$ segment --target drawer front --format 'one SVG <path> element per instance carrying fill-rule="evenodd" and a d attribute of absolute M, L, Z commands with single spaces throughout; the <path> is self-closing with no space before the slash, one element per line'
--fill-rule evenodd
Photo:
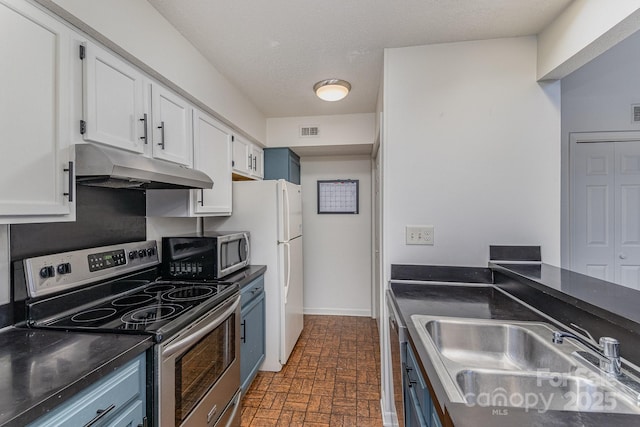
<path fill-rule="evenodd" d="M 120 414 L 112 421 L 108 423 L 106 427 L 137 427 L 140 425 L 144 425 L 144 402 L 141 400 L 136 400 L 128 406 L 122 410 Z"/>
<path fill-rule="evenodd" d="M 99 417 L 103 420 L 110 420 L 117 414 L 130 402 L 140 395 L 144 401 L 145 354 L 142 355 L 120 368 L 97 383 L 82 391 L 46 416 L 35 421 L 29 426 L 82 426 Z"/>
<path fill-rule="evenodd" d="M 262 292 L 264 291 L 264 275 L 262 275 L 245 286 L 241 290 L 241 307 L 244 308 L 255 298 Z"/>
<path fill-rule="evenodd" d="M 412 386 L 415 390 L 416 397 L 422 410 L 423 417 L 427 420 L 431 420 L 431 412 L 432 404 L 428 388 L 424 379 L 420 371 L 420 369 L 415 356 L 410 345 L 407 345 L 407 377 L 413 382 Z"/>

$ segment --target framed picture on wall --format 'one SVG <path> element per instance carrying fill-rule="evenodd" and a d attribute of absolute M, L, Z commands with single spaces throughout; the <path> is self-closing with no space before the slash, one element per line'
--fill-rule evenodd
<path fill-rule="evenodd" d="M 317 198 L 318 214 L 359 214 L 359 180 L 343 179 L 345 180 L 317 180 Z"/>

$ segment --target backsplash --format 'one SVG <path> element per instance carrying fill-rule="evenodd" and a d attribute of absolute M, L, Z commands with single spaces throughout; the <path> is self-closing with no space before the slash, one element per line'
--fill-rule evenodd
<path fill-rule="evenodd" d="M 45 254 L 127 242 L 146 240 L 146 207 L 144 191 L 90 187 L 77 185 L 76 222 L 54 223 L 18 224 L 10 226 L 10 261 L 14 261 Z"/>

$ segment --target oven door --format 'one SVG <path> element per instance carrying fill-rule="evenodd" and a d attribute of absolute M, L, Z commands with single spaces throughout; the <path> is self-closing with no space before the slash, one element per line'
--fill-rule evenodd
<path fill-rule="evenodd" d="M 238 425 L 238 417 L 225 413 L 229 411 L 236 413 L 240 403 L 232 404 L 240 386 L 240 365 L 239 361 L 240 343 L 240 295 L 237 294 L 171 338 L 157 346 L 156 354 L 159 370 L 157 376 L 156 403 L 159 427 L 214 426 L 218 420 L 228 418 L 233 421 L 227 425 Z"/>
<path fill-rule="evenodd" d="M 250 259 L 250 251 L 249 232 L 241 233 L 218 237 L 218 259 L 217 278 L 221 278 L 228 275 L 249 265 Z"/>

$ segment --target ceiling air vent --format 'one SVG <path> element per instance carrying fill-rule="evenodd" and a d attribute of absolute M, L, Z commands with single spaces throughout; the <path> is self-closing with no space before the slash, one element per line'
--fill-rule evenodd
<path fill-rule="evenodd" d="M 632 104 L 632 123 L 640 123 L 640 104 Z"/>
<path fill-rule="evenodd" d="M 318 126 L 301 126 L 299 136 L 302 137 L 315 137 L 319 136 L 319 130 Z"/>

